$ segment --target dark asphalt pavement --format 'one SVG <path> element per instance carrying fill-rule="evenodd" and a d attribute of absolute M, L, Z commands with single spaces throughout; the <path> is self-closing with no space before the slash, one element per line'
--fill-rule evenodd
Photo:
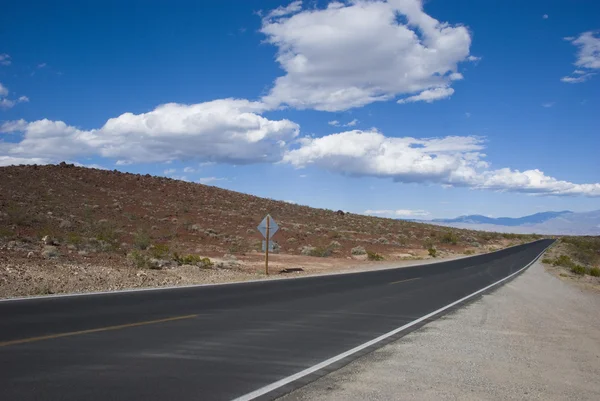
<path fill-rule="evenodd" d="M 517 271 L 535 259 L 553 240 L 543 240 L 489 254 L 428 265 L 350 274 L 188 288 L 0 302 L 0 400 L 229 400 L 284 378 L 366 342 L 481 289 Z"/>

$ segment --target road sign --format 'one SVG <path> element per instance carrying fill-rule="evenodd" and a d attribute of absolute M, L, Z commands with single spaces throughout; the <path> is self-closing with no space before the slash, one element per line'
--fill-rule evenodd
<path fill-rule="evenodd" d="M 269 251 L 274 251 L 274 243 L 273 241 L 269 241 Z M 266 250 L 266 242 L 264 239 L 262 242 L 262 251 L 265 252 Z"/>
<path fill-rule="evenodd" d="M 267 235 L 267 219 L 269 219 L 269 238 L 267 239 L 271 239 L 276 232 L 278 231 L 279 227 L 272 217 L 268 214 L 259 225 L 257 228 L 266 239 Z"/>

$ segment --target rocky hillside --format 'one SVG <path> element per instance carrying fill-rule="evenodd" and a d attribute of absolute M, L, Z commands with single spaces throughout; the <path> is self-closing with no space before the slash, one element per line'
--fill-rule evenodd
<path fill-rule="evenodd" d="M 252 256 L 259 260 L 262 237 L 255 228 L 268 212 L 281 226 L 275 237 L 277 254 L 282 258 L 294 256 L 314 260 L 357 259 L 370 260 L 437 257 L 454 254 L 477 253 L 534 239 L 534 237 L 461 230 L 391 219 L 385 219 L 297 205 L 234 192 L 214 187 L 165 178 L 78 167 L 62 163 L 60 165 L 0 167 L 0 262 L 21 261 L 20 271 L 27 273 L 36 266 L 56 266 L 60 263 L 69 263 L 73 266 L 87 265 L 89 273 L 98 264 L 114 269 L 120 266 L 157 270 L 186 266 L 234 268 L 246 258 Z"/>

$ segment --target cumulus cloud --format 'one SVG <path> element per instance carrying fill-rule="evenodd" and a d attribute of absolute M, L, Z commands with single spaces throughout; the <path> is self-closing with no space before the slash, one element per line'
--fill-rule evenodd
<path fill-rule="evenodd" d="M 172 103 L 162 105 L 147 113 L 140 114 L 126 113 L 108 120 L 101 128 L 86 130 L 71 126 L 61 121 L 42 120 L 31 122 L 21 120 L 8 122 L 0 125 L 0 132 L 17 132 L 23 134 L 22 141 L 14 143 L 0 143 L 0 155 L 15 157 L 37 157 L 57 161 L 76 157 L 96 155 L 114 159 L 121 165 L 131 162 L 166 162 L 176 160 L 193 160 L 242 164 L 279 161 L 288 143 L 298 135 L 299 125 L 288 120 L 270 120 L 259 114 L 265 109 L 262 103 L 239 99 L 222 99 L 209 102 L 189 105 Z"/>
<path fill-rule="evenodd" d="M 9 90 L 4 86 L 0 82 L 0 109 L 6 109 L 14 107 L 16 104 L 25 102 L 29 102 L 29 98 L 26 96 L 21 96 L 17 99 L 16 100 L 12 100 L 8 98 L 9 92 Z"/>
<path fill-rule="evenodd" d="M 424 210 L 417 210 L 401 209 L 396 210 L 365 210 L 364 214 L 380 216 L 395 217 L 419 217 L 428 216 L 430 213 Z"/>
<path fill-rule="evenodd" d="M 354 119 L 343 126 L 347 127 L 351 127 L 356 126 L 356 125 L 359 121 L 356 119 Z"/>
<path fill-rule="evenodd" d="M 548 19 L 549 18 L 548 14 L 543 14 L 542 18 L 544 19 Z"/>
<path fill-rule="evenodd" d="M 398 100 L 398 103 L 409 103 L 413 102 L 424 101 L 428 103 L 432 103 L 434 101 L 444 99 L 450 97 L 454 92 L 453 88 L 444 87 L 440 87 L 423 91 L 418 95 L 408 97 L 404 99 Z"/>
<path fill-rule="evenodd" d="M 447 186 L 453 186 L 548 195 L 569 195 L 600 196 L 600 183 L 588 184 L 576 184 L 547 176 L 540 170 L 519 171 L 507 168 L 493 170 L 485 159 L 483 138 L 470 136 L 466 137 L 451 136 L 442 138 L 419 139 L 408 137 L 387 137 L 375 130 L 367 131 L 354 130 L 317 138 L 301 138 L 299 147 L 286 152 L 283 161 L 299 168 L 313 165 L 323 169 L 352 176 L 369 176 L 394 179 L 394 181 L 408 183 L 435 183 Z"/>
<path fill-rule="evenodd" d="M 190 167 L 186 167 L 182 170 L 186 173 L 192 173 L 196 171 L 194 168 Z"/>
<path fill-rule="evenodd" d="M 463 77 L 457 70 L 460 62 L 477 59 L 469 57 L 471 38 L 466 27 L 438 21 L 424 12 L 420 0 L 399 0 L 377 1 L 356 0 L 348 3 L 332 2 L 326 8 L 300 9 L 299 7 L 279 18 L 263 18 L 261 31 L 266 37 L 266 41 L 278 48 L 276 60 L 285 72 L 284 76 L 277 78 L 273 87 L 263 101 L 272 107 L 286 105 L 301 109 L 314 109 L 328 111 L 339 111 L 361 106 L 377 101 L 391 100 L 398 95 L 434 91 L 439 87 L 448 94 L 450 82 Z"/>
<path fill-rule="evenodd" d="M 329 121 L 328 124 L 332 126 L 339 126 L 340 124 L 341 123 L 337 120 L 331 120 L 333 121 Z"/>
<path fill-rule="evenodd" d="M 5 66 L 9 66 L 11 63 L 11 58 L 8 54 L 2 53 L 4 54 L 0 54 L 0 65 Z"/>
<path fill-rule="evenodd" d="M 565 37 L 564 39 L 570 42 L 578 48 L 577 55 L 577 59 L 574 65 L 578 68 L 569 76 L 562 77 L 560 81 L 567 83 L 581 83 L 587 81 L 597 73 L 594 71 L 600 69 L 600 37 L 598 37 L 600 31 L 588 31 L 581 34 L 577 38 L 573 37 Z"/>

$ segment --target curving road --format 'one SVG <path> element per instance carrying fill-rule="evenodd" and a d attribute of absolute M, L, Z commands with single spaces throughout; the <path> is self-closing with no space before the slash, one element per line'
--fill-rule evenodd
<path fill-rule="evenodd" d="M 512 275 L 532 263 L 553 241 L 543 240 L 484 255 L 427 265 L 349 274 L 209 286 L 5 301 L 0 301 L 0 400 L 193 400 L 272 399 L 416 328 L 471 299 L 464 298 Z M 368 342 L 383 335 L 388 336 L 375 343 Z M 342 354 L 356 347 L 355 352 Z"/>

